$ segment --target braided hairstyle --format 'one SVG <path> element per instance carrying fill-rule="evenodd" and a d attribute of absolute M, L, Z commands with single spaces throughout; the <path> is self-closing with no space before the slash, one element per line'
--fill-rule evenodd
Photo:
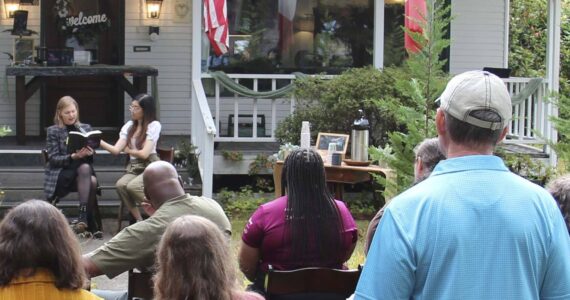
<path fill-rule="evenodd" d="M 308 149 L 298 149 L 290 153 L 285 161 L 283 171 L 283 185 L 287 191 L 287 209 L 285 214 L 287 227 L 291 235 L 291 242 L 292 246 L 291 261 L 306 266 L 334 266 L 344 259 L 334 249 L 340 249 L 343 225 L 338 208 L 333 197 L 328 190 L 326 185 L 324 165 L 321 156 L 315 151 Z M 306 253 L 315 253 L 316 257 L 311 257 Z"/>

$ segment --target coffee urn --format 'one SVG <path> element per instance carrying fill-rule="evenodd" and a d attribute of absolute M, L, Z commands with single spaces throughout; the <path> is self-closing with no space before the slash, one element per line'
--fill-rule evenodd
<path fill-rule="evenodd" d="M 369 129 L 370 128 L 369 121 L 365 117 L 362 109 L 359 110 L 360 118 L 355 120 L 354 121 L 352 127 L 351 156 L 353 161 L 368 162 L 368 151 Z"/>

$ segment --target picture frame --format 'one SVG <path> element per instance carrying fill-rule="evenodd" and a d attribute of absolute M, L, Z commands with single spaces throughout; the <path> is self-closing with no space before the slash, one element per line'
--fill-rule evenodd
<path fill-rule="evenodd" d="M 34 44 L 35 42 L 33 38 L 29 37 L 19 37 L 14 39 L 14 43 L 13 56 L 15 64 L 20 64 L 26 61 L 26 60 L 33 61 L 34 53 Z"/>
<path fill-rule="evenodd" d="M 329 143 L 337 143 L 336 151 L 342 153 L 344 157 L 346 153 L 350 136 L 347 134 L 333 133 L 319 132 L 316 143 L 316 150 L 320 153 L 327 153 L 328 149 Z"/>

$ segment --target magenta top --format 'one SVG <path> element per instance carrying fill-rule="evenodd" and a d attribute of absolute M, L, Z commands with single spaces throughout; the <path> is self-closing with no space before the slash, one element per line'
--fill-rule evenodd
<path fill-rule="evenodd" d="M 306 267 L 321 266 L 318 253 L 306 253 L 307 257 L 306 261 L 314 262 L 314 265 L 302 265 L 289 259 L 292 250 L 291 246 L 291 237 L 288 231 L 285 220 L 285 211 L 287 207 L 287 196 L 283 196 L 260 206 L 253 214 L 247 223 L 242 234 L 242 239 L 244 243 L 251 247 L 260 249 L 261 262 L 260 271 L 266 272 L 270 263 L 274 269 L 281 270 L 289 270 Z M 335 200 L 342 222 L 342 228 L 343 235 L 340 249 L 331 249 L 331 251 L 338 251 L 339 257 L 349 257 L 358 237 L 356 224 L 350 212 L 346 206 L 342 201 Z M 325 267 L 342 268 L 344 261 L 338 261 L 337 264 Z"/>

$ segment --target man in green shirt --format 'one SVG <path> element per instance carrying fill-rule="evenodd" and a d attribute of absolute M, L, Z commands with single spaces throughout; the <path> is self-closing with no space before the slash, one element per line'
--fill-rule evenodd
<path fill-rule="evenodd" d="M 172 165 L 163 161 L 152 162 L 145 170 L 143 176 L 145 195 L 145 202 L 141 205 L 150 217 L 144 221 L 138 222 L 124 229 L 109 241 L 97 249 L 83 256 L 83 263 L 88 277 L 94 277 L 104 274 L 111 278 L 131 269 L 136 268 L 148 269 L 154 265 L 156 248 L 167 226 L 179 216 L 191 214 L 204 217 L 215 223 L 228 238 L 228 243 L 231 233 L 231 225 L 221 206 L 214 200 L 204 197 L 193 196 L 186 194 L 178 178 L 178 174 Z"/>

